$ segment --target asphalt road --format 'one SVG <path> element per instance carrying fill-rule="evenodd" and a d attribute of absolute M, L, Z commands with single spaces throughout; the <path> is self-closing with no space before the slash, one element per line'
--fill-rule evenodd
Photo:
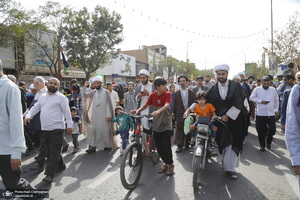
<path fill-rule="evenodd" d="M 236 199 L 240 200 L 267 199 L 286 199 L 290 200 L 295 199 L 300 199 L 298 183 L 296 178 L 291 171 L 289 155 L 285 146 L 284 136 L 278 128 L 270 151 L 260 152 L 255 129 L 252 125 L 249 129 L 249 133 L 244 143 L 244 151 L 241 155 L 240 160 L 240 166 L 236 169 L 239 177 L 238 180 L 231 180 L 226 177 L 221 164 L 222 160 L 220 156 L 209 159 L 202 177 L 201 187 L 195 191 L 192 186 L 192 167 L 191 165 L 192 157 L 187 150 L 173 155 L 175 167 L 175 175 L 169 177 L 156 173 L 162 163 L 160 162 L 154 166 L 147 157 L 144 160 L 144 166 L 141 179 L 137 188 L 133 191 L 129 191 L 123 188 L 120 181 L 120 173 L 119 169 L 120 161 L 120 155 L 119 150 L 115 151 L 98 151 L 94 154 L 86 155 L 85 151 L 86 147 L 86 142 L 83 136 L 80 136 L 80 147 L 83 149 L 75 155 L 71 154 L 72 148 L 71 136 L 67 136 L 70 146 L 68 152 L 63 154 L 67 169 L 57 174 L 53 183 L 49 185 L 41 180 L 46 176 L 42 173 L 36 173 L 28 168 L 33 167 L 33 159 L 35 155 L 27 157 L 23 157 L 22 168 L 23 177 L 30 181 L 32 185 L 39 189 L 50 189 L 50 195 L 49 199 L 62 200 L 107 199 L 111 200 L 120 199 L 135 199 L 146 200 L 155 199 L 159 200 L 192 199 L 207 199 L 211 200 L 220 199 Z M 0 180 L 0 189 L 5 187 Z M 174 153 L 176 148 L 174 145 L 173 151 Z"/>

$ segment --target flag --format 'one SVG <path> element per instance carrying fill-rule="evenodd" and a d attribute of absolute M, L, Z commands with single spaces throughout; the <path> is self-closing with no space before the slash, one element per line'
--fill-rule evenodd
<path fill-rule="evenodd" d="M 60 50 L 63 62 L 64 66 L 64 73 L 66 73 L 69 67 L 69 65 L 68 61 L 67 61 L 62 49 L 61 47 Z"/>
<path fill-rule="evenodd" d="M 192 80 L 194 80 L 194 74 L 192 72 L 190 78 Z"/>

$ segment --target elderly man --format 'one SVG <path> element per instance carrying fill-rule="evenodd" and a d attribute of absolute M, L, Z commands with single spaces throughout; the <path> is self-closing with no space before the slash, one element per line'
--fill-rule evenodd
<path fill-rule="evenodd" d="M 60 84 L 59 80 L 56 78 L 49 78 L 47 86 L 48 92 L 42 95 L 39 99 L 26 115 L 25 124 L 30 122 L 31 118 L 40 112 L 41 129 L 43 133 L 48 152 L 47 163 L 47 167 L 45 173 L 46 177 L 42 180 L 49 183 L 53 181 L 54 176 L 56 172 L 60 170 L 65 170 L 66 166 L 61 155 L 61 151 L 63 143 L 63 137 L 65 132 L 65 128 L 68 134 L 72 134 L 72 128 L 73 124 L 69 107 L 68 99 L 58 91 Z"/>
<path fill-rule="evenodd" d="M 239 83 L 234 81 L 228 80 L 229 65 L 225 64 L 221 65 L 217 65 L 214 70 L 216 74 L 218 82 L 217 84 L 212 86 L 210 90 L 208 90 L 207 95 L 208 102 L 212 104 L 216 109 L 216 114 L 221 117 L 221 120 L 227 124 L 226 126 L 220 125 L 218 129 L 216 140 L 219 148 L 219 152 L 223 155 L 223 165 L 227 175 L 231 179 L 238 179 L 235 168 L 239 166 L 239 156 L 243 149 L 243 143 L 245 136 L 244 130 L 245 122 L 245 117 L 246 111 L 243 103 L 244 101 L 243 89 Z"/>
<path fill-rule="evenodd" d="M 93 78 L 93 82 L 95 89 L 90 92 L 86 92 L 87 87 L 90 82 L 86 81 L 82 90 L 82 95 L 84 99 L 85 97 L 84 105 L 86 112 L 83 113 L 83 121 L 88 123 L 88 129 L 87 140 L 88 148 L 86 151 L 87 155 L 96 152 L 96 149 L 103 150 L 109 150 L 116 147 L 113 139 L 112 118 L 114 118 L 114 112 L 112 103 L 109 91 L 102 87 L 102 77 L 97 76 Z"/>
<path fill-rule="evenodd" d="M 46 155 L 47 157 L 47 148 L 44 135 L 43 134 L 41 127 L 40 117 L 40 113 L 38 113 L 32 118 L 31 123 L 27 126 L 30 131 L 30 132 L 34 137 L 32 138 L 38 138 L 40 141 L 40 147 L 38 156 L 37 156 L 35 161 L 36 165 L 36 166 L 30 169 L 34 170 L 43 171 L 44 169 L 43 164 L 44 166 Z M 42 76 L 38 76 L 34 78 L 34 86 L 37 91 L 37 92 L 32 103 L 30 104 L 29 109 L 29 111 L 33 105 L 39 100 L 42 95 L 47 93 L 48 91 L 47 87 L 45 85 L 45 80 Z"/>
<path fill-rule="evenodd" d="M 286 125 L 285 129 L 286 141 L 287 148 L 290 154 L 291 158 L 292 165 L 295 172 L 299 179 L 300 173 L 300 130 L 299 132 L 300 126 L 300 114 L 299 116 L 300 110 L 300 83 L 299 85 L 300 78 L 299 71 L 296 75 L 298 79 L 298 84 L 293 87 L 290 93 L 287 106 L 286 119 Z"/>
<path fill-rule="evenodd" d="M 275 116 L 278 117 L 279 102 L 279 98 L 276 90 L 274 87 L 270 87 L 271 81 L 270 76 L 264 76 L 262 79 L 262 87 L 258 87 L 254 89 L 249 99 L 257 104 L 256 123 L 256 128 L 258 135 L 258 139 L 261 147 L 260 151 L 264 152 L 266 146 L 270 151 L 271 145 L 273 139 L 273 135 L 275 135 L 276 131 L 276 127 Z"/>
<path fill-rule="evenodd" d="M 0 107 L 4 109 L 1 110 L 0 125 L 1 123 L 0 130 L 0 175 L 4 184 L 7 189 L 32 189 L 29 183 L 25 179 L 21 178 L 21 155 L 26 149 L 25 145 L 25 141 L 23 131 L 22 112 L 22 108 L 20 100 L 20 91 L 17 86 L 4 75 L 3 72 L 2 62 L 0 59 L 0 92 L 1 96 Z"/>

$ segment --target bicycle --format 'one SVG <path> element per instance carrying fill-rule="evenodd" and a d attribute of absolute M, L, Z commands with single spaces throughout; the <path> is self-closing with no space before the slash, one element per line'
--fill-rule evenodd
<path fill-rule="evenodd" d="M 143 132 L 143 128 L 141 124 L 141 119 L 144 117 L 151 118 L 151 112 L 150 114 L 139 116 L 135 116 L 131 115 L 134 119 L 135 123 L 135 127 L 134 132 L 131 137 L 131 142 L 126 148 L 123 154 L 121 159 L 120 170 L 120 176 L 122 184 L 125 189 L 130 190 L 136 188 L 141 176 L 143 165 L 142 138 L 141 132 Z M 147 130 L 147 147 L 144 147 L 149 149 L 149 156 L 154 164 L 158 162 L 160 158 L 157 152 L 152 134 L 152 130 Z"/>

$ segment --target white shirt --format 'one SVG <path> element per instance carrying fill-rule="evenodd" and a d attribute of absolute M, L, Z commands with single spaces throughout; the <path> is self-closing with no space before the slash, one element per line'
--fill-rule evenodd
<path fill-rule="evenodd" d="M 227 78 L 227 82 L 226 80 L 224 87 L 219 81 L 218 85 L 219 93 L 222 99 L 225 100 L 227 95 L 228 91 L 229 80 Z M 236 119 L 238 116 L 241 110 L 238 109 L 234 106 L 233 106 L 227 111 L 226 115 L 231 118 L 231 119 L 236 120 Z"/>
<path fill-rule="evenodd" d="M 48 90 L 46 86 L 44 86 L 41 90 L 37 91 L 36 96 L 35 94 L 34 100 L 38 100 L 40 97 L 42 95 L 48 92 Z"/>
<path fill-rule="evenodd" d="M 266 91 L 261 85 L 260 87 L 256 87 L 253 91 L 250 97 L 250 101 L 256 102 L 257 104 L 257 116 L 275 116 L 275 112 L 278 112 L 279 104 L 279 100 L 277 92 L 275 88 L 271 87 L 269 87 Z M 269 101 L 269 103 L 267 104 L 262 104 L 261 102 L 263 101 Z"/>
<path fill-rule="evenodd" d="M 40 113 L 41 129 L 44 131 L 51 131 L 57 129 L 65 129 L 66 127 L 65 120 L 66 118 L 67 128 L 72 128 L 73 124 L 69 107 L 69 103 L 67 98 L 65 96 L 58 92 L 54 93 L 56 94 L 51 94 L 47 93 L 43 94 L 35 104 L 29 111 L 26 115 L 26 118 L 31 118 L 37 114 L 38 112 L 42 112 Z"/>
<path fill-rule="evenodd" d="M 113 90 L 110 92 L 109 90 L 111 99 L 113 107 L 114 108 L 116 108 L 117 104 L 119 101 L 119 97 L 117 92 Z"/>

